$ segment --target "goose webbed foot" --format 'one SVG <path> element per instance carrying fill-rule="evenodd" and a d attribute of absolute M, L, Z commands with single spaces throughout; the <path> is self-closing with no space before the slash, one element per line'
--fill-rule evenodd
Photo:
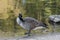
<path fill-rule="evenodd" d="M 25 35 L 30 36 L 31 36 L 30 33 L 24 33 Z"/>
<path fill-rule="evenodd" d="M 26 35 L 29 33 L 26 33 L 28 32 L 24 33 Z"/>
<path fill-rule="evenodd" d="M 31 36 L 29 33 L 28 36 Z"/>
<path fill-rule="evenodd" d="M 29 31 L 24 34 L 30 36 L 31 32 L 31 30 L 27 30 Z"/>

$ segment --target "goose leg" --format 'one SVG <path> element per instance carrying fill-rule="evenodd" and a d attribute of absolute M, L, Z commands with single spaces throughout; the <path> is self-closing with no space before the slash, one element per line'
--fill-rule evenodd
<path fill-rule="evenodd" d="M 31 30 L 28 31 L 28 36 L 30 36 L 31 32 Z"/>
<path fill-rule="evenodd" d="M 27 30 L 29 31 L 24 34 L 30 36 L 31 30 Z"/>
<path fill-rule="evenodd" d="M 57 31 L 55 30 L 56 24 L 57 23 L 54 23 L 53 28 L 53 32 Z"/>

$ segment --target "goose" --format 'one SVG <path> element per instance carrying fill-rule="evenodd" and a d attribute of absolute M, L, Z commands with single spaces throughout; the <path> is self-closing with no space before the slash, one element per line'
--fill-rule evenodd
<path fill-rule="evenodd" d="M 21 13 L 20 12 L 17 18 L 17 23 L 24 29 L 28 31 L 28 32 L 24 34 L 28 34 L 29 37 L 32 29 L 33 30 L 36 29 L 40 27 L 41 28 L 49 28 L 46 26 L 48 25 L 42 22 L 40 22 L 34 18 L 30 17 L 27 17 L 23 18 Z"/>
<path fill-rule="evenodd" d="M 55 27 L 56 29 L 57 25 L 60 25 L 60 15 L 50 15 L 49 18 L 49 22 L 52 26 L 53 24 L 53 32 L 55 32 Z"/>

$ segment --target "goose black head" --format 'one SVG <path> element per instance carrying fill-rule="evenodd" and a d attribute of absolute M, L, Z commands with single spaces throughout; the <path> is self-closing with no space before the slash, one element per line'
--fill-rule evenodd
<path fill-rule="evenodd" d="M 22 14 L 20 13 L 19 12 L 19 17 L 23 18 L 22 17 Z"/>
<path fill-rule="evenodd" d="M 22 15 L 23 14 L 19 13 L 19 16 L 18 16 L 21 21 L 24 22 L 23 17 L 22 19 Z"/>

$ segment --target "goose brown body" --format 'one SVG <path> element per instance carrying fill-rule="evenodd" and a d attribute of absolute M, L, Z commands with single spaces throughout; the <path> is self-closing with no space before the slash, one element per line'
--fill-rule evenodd
<path fill-rule="evenodd" d="M 26 30 L 30 31 L 28 32 L 30 35 L 31 30 L 35 29 L 35 28 L 43 26 L 41 27 L 45 28 L 48 28 L 46 24 L 42 22 L 40 22 L 37 20 L 31 17 L 28 17 L 22 18 L 22 15 L 20 13 L 19 16 L 17 18 L 17 22 L 20 26 Z"/>

